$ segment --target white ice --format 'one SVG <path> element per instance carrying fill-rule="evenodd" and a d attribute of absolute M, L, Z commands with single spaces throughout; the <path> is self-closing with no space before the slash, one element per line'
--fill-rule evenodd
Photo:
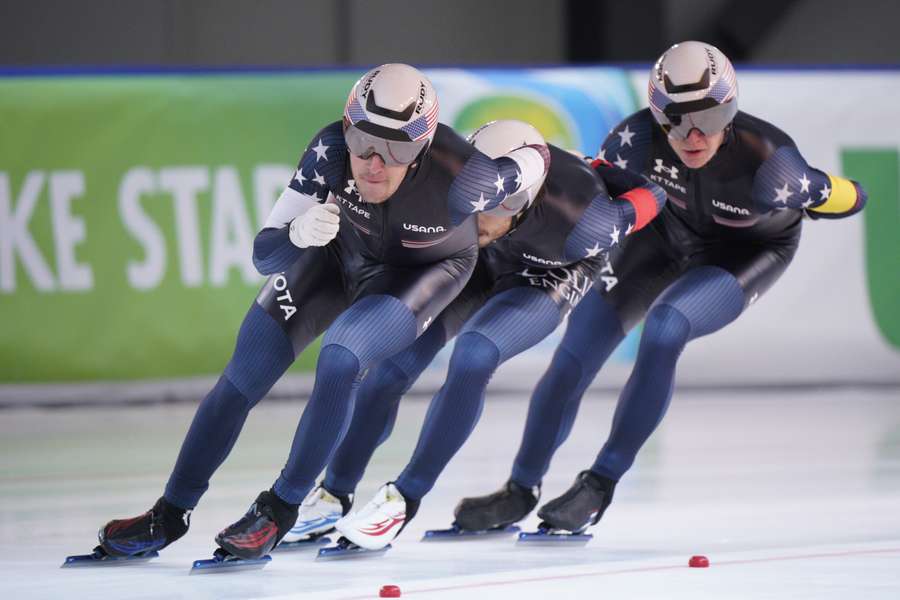
<path fill-rule="evenodd" d="M 518 548 L 512 539 L 421 544 L 423 530 L 448 526 L 459 497 L 493 491 L 506 480 L 524 422 L 527 398 L 491 396 L 475 433 L 422 504 L 419 514 L 384 557 L 325 563 L 313 561 L 313 552 L 280 554 L 262 571 L 198 576 L 188 576 L 191 561 L 211 556 L 215 532 L 240 516 L 260 490 L 269 487 L 283 464 L 303 403 L 265 402 L 254 410 L 237 445 L 194 514 L 190 533 L 149 564 L 97 569 L 59 569 L 66 554 L 88 553 L 95 544 L 97 529 L 108 519 L 135 515 L 149 508 L 160 494 L 194 409 L 187 404 L 119 408 L 21 409 L 0 411 L 3 467 L 0 482 L 0 598 L 377 598 L 382 584 L 399 585 L 405 598 L 687 598 L 900 599 L 900 392 L 895 389 L 867 390 L 677 392 L 668 416 L 617 489 L 614 502 L 586 547 Z M 564 492 L 578 471 L 589 466 L 608 432 L 615 397 L 604 395 L 586 398 L 572 437 L 559 451 L 543 487 L 544 500 Z M 366 502 L 380 484 L 397 476 L 413 448 L 427 402 L 410 398 L 403 406 L 393 438 L 379 450 L 360 489 L 360 502 Z M 703 570 L 687 567 L 690 555 L 707 555 L 712 566 Z M 535 528 L 534 516 L 524 526 Z"/>

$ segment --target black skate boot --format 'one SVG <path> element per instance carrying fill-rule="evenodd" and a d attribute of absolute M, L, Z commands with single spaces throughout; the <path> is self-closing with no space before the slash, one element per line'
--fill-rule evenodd
<path fill-rule="evenodd" d="M 111 557 L 127 557 L 141 555 L 162 549 L 182 537 L 188 530 L 190 522 L 190 511 L 174 506 L 161 497 L 150 510 L 137 517 L 110 521 L 98 533 L 101 550 Z"/>
<path fill-rule="evenodd" d="M 258 559 L 270 552 L 291 528 L 297 520 L 299 505 L 288 504 L 279 498 L 272 490 L 261 492 L 246 514 L 238 521 L 223 530 L 214 539 L 225 551 L 234 556 L 245 559 Z"/>
<path fill-rule="evenodd" d="M 579 473 L 573 485 L 562 495 L 550 501 L 539 509 L 538 515 L 543 521 L 538 528 L 548 531 L 562 530 L 574 533 L 580 533 L 589 526 L 597 523 L 611 502 L 616 482 L 587 470 Z"/>
<path fill-rule="evenodd" d="M 462 499 L 454 510 L 455 524 L 459 529 L 469 531 L 482 531 L 494 529 L 502 529 L 523 519 L 534 509 L 540 497 L 540 485 L 528 489 L 510 480 L 501 489 L 494 493 L 484 496 Z"/>

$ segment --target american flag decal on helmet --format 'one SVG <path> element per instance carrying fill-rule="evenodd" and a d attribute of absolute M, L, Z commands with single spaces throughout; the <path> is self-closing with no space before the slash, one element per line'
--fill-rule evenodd
<path fill-rule="evenodd" d="M 354 93 L 348 100 L 344 114 L 352 125 L 363 120 L 367 120 L 365 111 L 364 110 L 355 96 Z"/>
<path fill-rule="evenodd" d="M 651 77 L 648 85 L 648 92 L 649 102 L 653 109 L 661 113 L 667 105 L 671 103 L 671 101 L 666 94 L 661 91 L 656 84 L 654 77 Z"/>
<path fill-rule="evenodd" d="M 721 76 L 707 93 L 707 97 L 711 97 L 721 104 L 728 102 L 736 96 L 737 90 L 736 74 L 730 61 L 725 61 L 724 67 L 724 71 Z"/>
<path fill-rule="evenodd" d="M 399 129 L 405 132 L 410 136 L 412 141 L 416 141 L 432 136 L 438 124 L 438 102 L 436 97 L 433 106 L 426 114 L 419 117 Z"/>

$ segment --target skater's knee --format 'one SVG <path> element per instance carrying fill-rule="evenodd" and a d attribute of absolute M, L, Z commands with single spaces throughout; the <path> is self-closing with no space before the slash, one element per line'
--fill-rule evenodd
<path fill-rule="evenodd" d="M 328 376 L 342 379 L 346 378 L 353 379 L 360 373 L 360 361 L 354 352 L 342 345 L 338 344 L 328 344 L 323 347 L 320 352 L 317 365 L 317 381 L 319 377 Z"/>
<path fill-rule="evenodd" d="M 641 340 L 641 350 L 675 354 L 679 354 L 690 339 L 690 322 L 681 312 L 669 305 L 663 304 L 652 308 L 647 315 Z"/>
<path fill-rule="evenodd" d="M 390 359 L 380 363 L 367 374 L 359 395 L 358 402 L 363 403 L 369 401 L 379 401 L 384 398 L 397 396 L 405 393 L 411 385 L 412 381 L 408 374 Z"/>
<path fill-rule="evenodd" d="M 570 348 L 560 346 L 557 350 L 551 363 L 552 369 L 548 371 L 548 376 L 552 376 L 566 382 L 575 382 L 580 381 L 585 371 L 585 367 L 580 356 Z"/>
<path fill-rule="evenodd" d="M 217 411 L 228 412 L 235 410 L 250 410 L 266 392 L 254 393 L 254 383 L 250 377 L 242 377 L 240 373 L 231 368 L 231 362 L 205 399 L 204 404 L 213 404 Z M 250 389 L 250 393 L 244 391 Z"/>
<path fill-rule="evenodd" d="M 463 334 L 457 339 L 451 360 L 449 370 L 453 375 L 489 378 L 496 369 L 499 363 L 499 350 L 495 343 L 480 333 L 474 332 L 468 332 Z"/>

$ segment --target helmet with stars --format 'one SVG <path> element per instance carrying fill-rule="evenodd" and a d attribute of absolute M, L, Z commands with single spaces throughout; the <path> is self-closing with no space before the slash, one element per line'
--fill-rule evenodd
<path fill-rule="evenodd" d="M 530 145 L 546 145 L 544 138 L 539 131 L 530 124 L 517 120 L 508 119 L 492 121 L 483 125 L 469 136 L 468 140 L 480 151 L 492 159 L 497 158 L 523 146 Z M 484 213 L 491 216 L 512 216 L 531 206 L 538 194 L 544 182 L 546 173 L 536 183 L 505 198 L 498 207 Z"/>
<path fill-rule="evenodd" d="M 685 139 L 695 127 L 707 136 L 721 131 L 730 124 L 737 112 L 738 87 L 735 72 L 729 59 L 713 45 L 697 41 L 687 41 L 674 45 L 663 53 L 651 69 L 648 88 L 648 97 L 651 112 L 668 136 L 677 139 Z"/>
<path fill-rule="evenodd" d="M 431 82 L 418 69 L 406 64 L 393 63 L 381 65 L 369 71 L 356 82 L 350 92 L 344 111 L 344 135 L 349 151 L 355 155 L 366 159 L 377 153 L 388 166 L 405 165 L 414 162 L 428 146 L 435 134 L 438 122 L 438 100 Z"/>

